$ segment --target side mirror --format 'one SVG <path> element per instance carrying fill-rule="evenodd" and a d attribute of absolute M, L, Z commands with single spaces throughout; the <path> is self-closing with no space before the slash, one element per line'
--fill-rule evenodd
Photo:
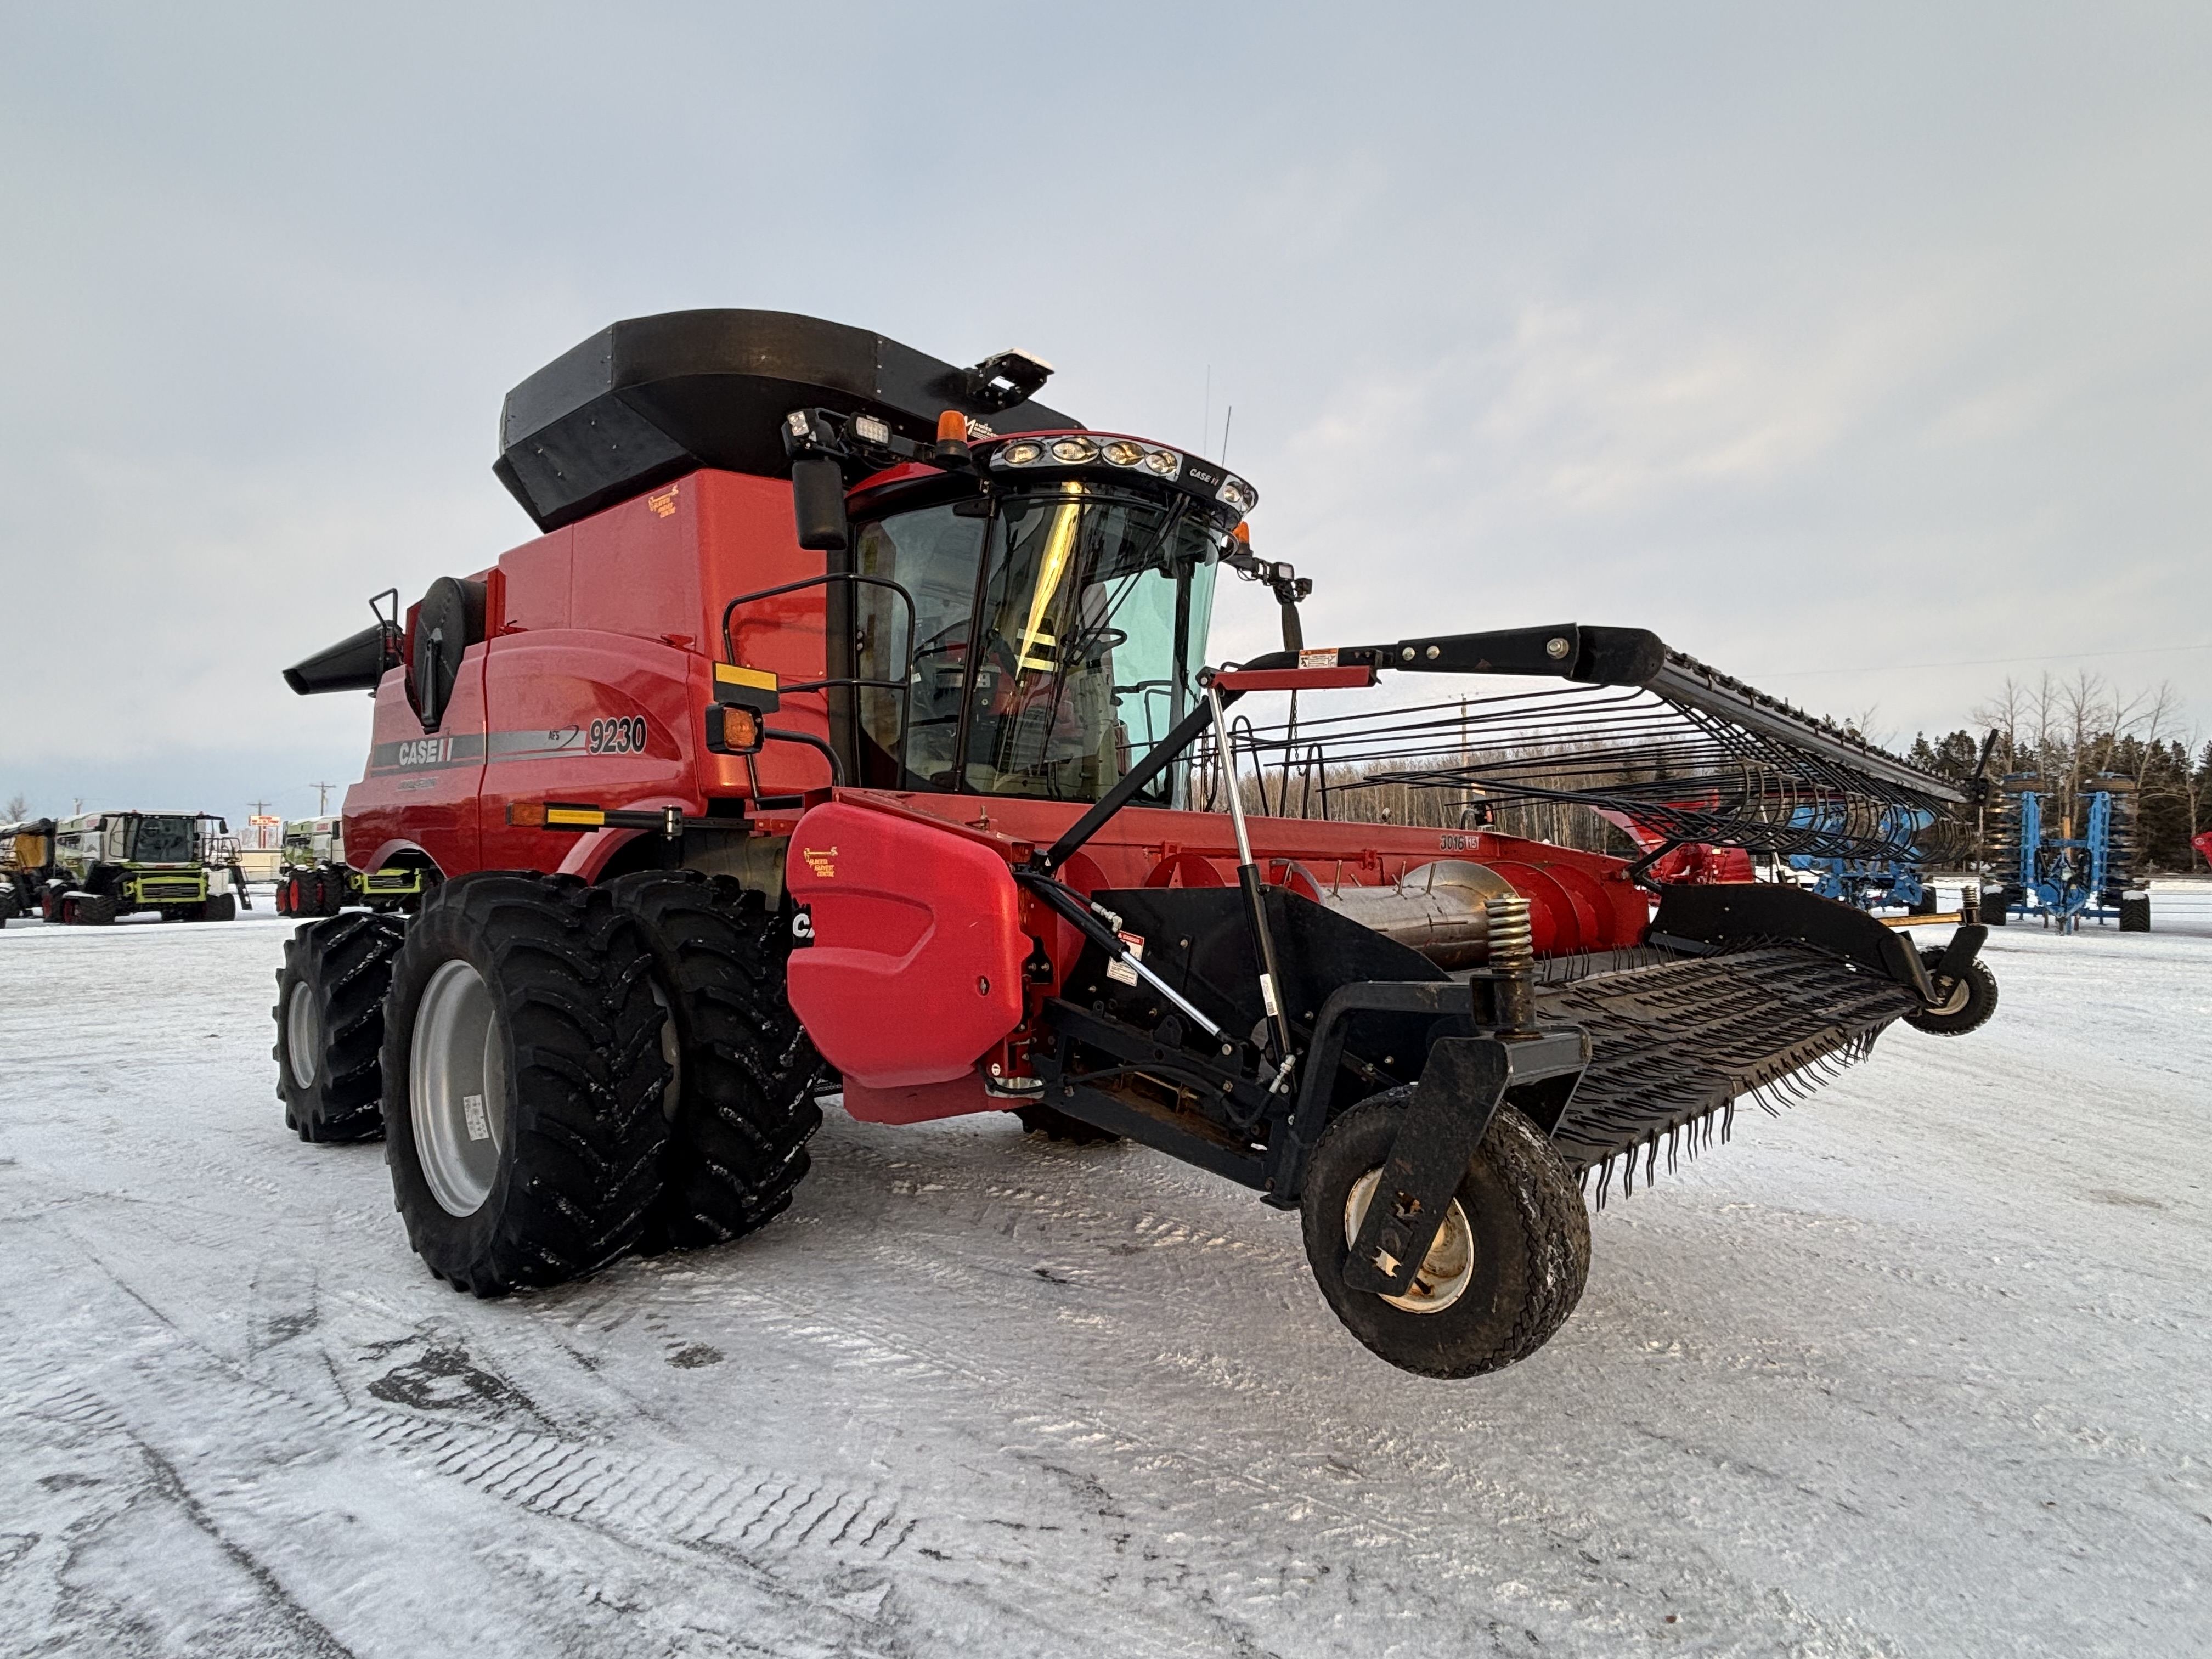
<path fill-rule="evenodd" d="M 836 460 L 824 455 L 797 459 L 792 465 L 793 498 L 798 544 L 809 550 L 842 550 L 849 545 L 850 529 L 846 510 L 843 475 Z"/>

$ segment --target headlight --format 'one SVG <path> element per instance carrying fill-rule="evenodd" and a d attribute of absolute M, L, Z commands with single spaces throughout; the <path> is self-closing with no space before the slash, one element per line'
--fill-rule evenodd
<path fill-rule="evenodd" d="M 1050 453 L 1056 461 L 1069 465 L 1086 464 L 1096 459 L 1100 453 L 1097 445 L 1087 437 L 1068 436 L 1054 440 L 1049 446 Z"/>
<path fill-rule="evenodd" d="M 1217 493 L 1217 497 L 1222 503 L 1240 514 L 1249 513 L 1256 503 L 1256 492 L 1244 481 L 1232 476 L 1224 479 Z"/>
<path fill-rule="evenodd" d="M 1126 440 L 1115 440 L 1107 444 L 1102 451 L 1106 459 L 1115 465 L 1125 467 L 1135 466 L 1145 459 L 1145 451 L 1142 446 Z"/>
<path fill-rule="evenodd" d="M 1023 441 L 1012 444 L 999 453 L 999 459 L 1006 464 L 1017 466 L 1032 465 L 1044 454 L 1043 446 L 1033 441 Z"/>
<path fill-rule="evenodd" d="M 875 416 L 863 414 L 855 416 L 852 424 L 854 434 L 860 442 L 878 446 L 888 444 L 890 434 L 888 423 Z"/>
<path fill-rule="evenodd" d="M 1151 471 L 1164 477 L 1172 477 L 1179 471 L 1182 457 L 1171 451 L 1154 450 L 1146 455 L 1144 464 Z"/>

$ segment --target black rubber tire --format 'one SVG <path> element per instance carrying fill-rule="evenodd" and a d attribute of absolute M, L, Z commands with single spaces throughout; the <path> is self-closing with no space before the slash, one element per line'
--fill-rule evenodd
<path fill-rule="evenodd" d="M 65 919 L 64 907 L 65 890 L 50 888 L 42 891 L 40 902 L 40 908 L 42 920 L 48 924 L 60 925 Z"/>
<path fill-rule="evenodd" d="M 1042 1103 L 1017 1106 L 1012 1111 L 1026 1133 L 1044 1134 L 1049 1140 L 1079 1146 L 1112 1144 L 1120 1142 L 1121 1137 Z"/>
<path fill-rule="evenodd" d="M 1932 888 L 1925 890 L 1921 897 L 1912 902 L 1908 908 L 1908 914 L 1913 916 L 1923 916 L 1932 915 L 1939 913 L 1939 902 Z"/>
<path fill-rule="evenodd" d="M 2007 890 L 2001 888 L 1988 888 L 1984 890 L 1981 900 L 1980 920 L 1988 926 L 2005 926 L 2008 920 L 2008 907 L 2007 902 Z"/>
<path fill-rule="evenodd" d="M 637 924 L 604 891 L 572 877 L 492 872 L 466 875 L 440 886 L 406 928 L 386 1000 L 382 1102 L 394 1194 L 413 1248 L 436 1276 L 482 1297 L 578 1279 L 611 1262 L 636 1244 L 660 1185 L 659 1161 L 669 1128 L 662 1105 L 670 1075 L 659 1046 L 663 1017 L 653 994 L 652 960 Z M 468 1215 L 453 1215 L 437 1200 L 424 1173 L 410 1109 L 410 1054 L 422 997 L 434 970 L 458 959 L 482 975 L 498 1021 L 507 1085 L 503 1098 L 487 1103 L 497 1125 L 497 1165 L 486 1196 Z"/>
<path fill-rule="evenodd" d="M 80 925 L 101 926 L 113 924 L 118 914 L 118 902 L 112 896 L 80 892 L 71 895 L 64 914 L 65 918 Z"/>
<path fill-rule="evenodd" d="M 281 874 L 276 884 L 273 902 L 276 913 L 281 917 L 292 917 L 298 914 L 296 904 L 296 878 L 294 872 L 288 871 Z"/>
<path fill-rule="evenodd" d="M 1989 1022 L 1999 1002 L 1997 981 L 1986 963 L 1978 959 L 1969 966 L 1966 978 L 1966 998 L 1961 1006 L 1944 1012 L 1929 1011 L 1905 1016 L 1905 1023 L 1917 1030 L 1936 1036 L 1956 1036 L 1969 1032 Z M 1923 960 L 1932 972 L 1942 957 L 1940 948 L 1923 951 Z"/>
<path fill-rule="evenodd" d="M 2122 896 L 2118 906 L 2118 932 L 2148 933 L 2151 931 L 2150 901 L 2148 893 L 2138 896 Z"/>
<path fill-rule="evenodd" d="M 1374 1353 L 1400 1369 L 1434 1377 L 1462 1378 L 1493 1371 L 1527 1358 L 1553 1336 L 1576 1307 L 1587 1279 L 1590 1256 L 1590 1221 L 1577 1180 L 1547 1140 L 1524 1115 L 1509 1106 L 1498 1109 L 1455 1194 L 1474 1234 L 1477 1277 L 1456 1303 L 1437 1312 L 1406 1311 L 1369 1292 L 1348 1290 L 1341 1277 L 1350 1243 L 1344 1231 L 1347 1198 L 1363 1176 L 1385 1164 L 1412 1090 L 1390 1090 L 1347 1109 L 1329 1126 L 1312 1155 L 1302 1200 L 1303 1230 L 1308 1260 L 1326 1299 L 1351 1333 Z"/>
<path fill-rule="evenodd" d="M 226 922 L 236 920 L 237 902 L 235 895 L 231 893 L 210 894 L 205 902 L 199 919 L 212 922 Z"/>
<path fill-rule="evenodd" d="M 674 1068 L 670 1134 L 661 1161 L 662 1190 L 648 1217 L 641 1246 L 647 1253 L 718 1245 L 756 1231 L 784 1210 L 811 1164 L 805 1146 L 823 1121 L 813 1089 L 823 1066 L 788 1004 L 784 984 L 791 939 L 785 920 L 732 878 L 687 871 L 653 871 L 620 876 L 606 889 L 619 907 L 639 921 L 654 958 L 654 980 L 671 1012 L 663 1050 Z"/>
<path fill-rule="evenodd" d="M 385 996 L 404 930 L 385 919 L 362 916 L 312 921 L 299 927 L 285 944 L 272 1015 L 276 1027 L 277 1095 L 284 1104 L 284 1124 L 308 1143 L 343 1143 L 375 1139 L 384 1133 L 380 1103 Z M 297 1066 L 291 1053 L 288 1010 L 295 994 L 307 997 L 319 1049 L 307 1066 Z M 312 1073 L 313 1083 L 301 1082 L 302 1070 Z"/>

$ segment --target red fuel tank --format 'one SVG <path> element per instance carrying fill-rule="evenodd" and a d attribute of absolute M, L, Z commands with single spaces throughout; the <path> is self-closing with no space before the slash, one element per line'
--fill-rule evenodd
<path fill-rule="evenodd" d="M 803 936 L 789 958 L 788 999 L 818 1050 L 849 1079 L 877 1090 L 945 1082 L 970 1074 L 978 1060 L 1015 1029 L 1022 1015 L 1022 969 L 1031 944 L 1020 929 L 1018 893 L 1004 858 L 987 847 L 927 823 L 833 800 L 806 813 L 792 836 L 787 864 L 787 890 L 810 912 L 811 943 Z"/>

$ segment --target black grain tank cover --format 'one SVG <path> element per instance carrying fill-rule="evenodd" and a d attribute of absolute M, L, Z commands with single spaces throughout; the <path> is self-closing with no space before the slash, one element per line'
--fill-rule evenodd
<path fill-rule="evenodd" d="M 867 331 L 793 313 L 755 310 L 713 309 L 678 312 L 617 322 L 548 364 L 508 393 L 503 408 L 496 475 L 543 530 L 551 531 L 702 465 L 775 478 L 789 476 L 780 424 L 791 410 L 809 406 L 877 415 L 903 436 L 925 442 L 933 437 L 939 412 L 954 408 L 1004 434 L 1079 426 L 1073 418 L 1028 400 L 998 408 L 975 395 L 965 371 Z"/>

